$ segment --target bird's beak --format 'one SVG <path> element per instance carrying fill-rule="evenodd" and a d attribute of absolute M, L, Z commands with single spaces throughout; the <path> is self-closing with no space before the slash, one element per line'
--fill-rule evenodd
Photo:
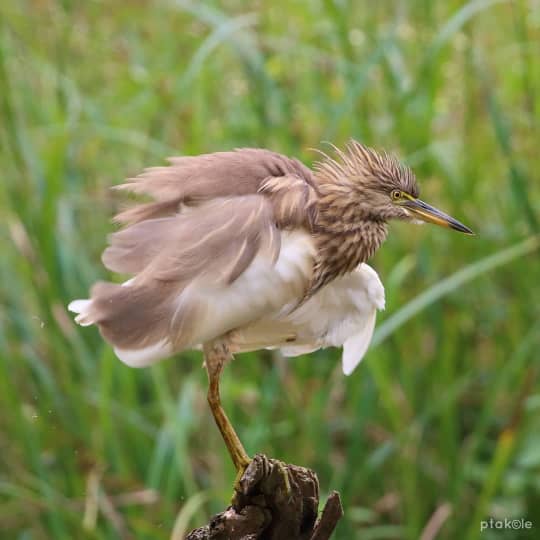
<path fill-rule="evenodd" d="M 407 198 L 400 204 L 404 207 L 415 217 L 423 221 L 435 224 L 443 227 L 450 228 L 469 235 L 474 235 L 473 231 L 452 217 L 422 201 L 411 196 L 407 196 Z"/>

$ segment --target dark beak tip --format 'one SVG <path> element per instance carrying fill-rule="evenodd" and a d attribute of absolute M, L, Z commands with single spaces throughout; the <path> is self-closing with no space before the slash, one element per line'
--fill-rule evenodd
<path fill-rule="evenodd" d="M 476 233 L 466 226 L 460 223 L 459 225 L 455 226 L 456 225 L 451 225 L 451 229 L 452 228 L 457 231 L 467 235 L 470 236 L 476 236 Z"/>

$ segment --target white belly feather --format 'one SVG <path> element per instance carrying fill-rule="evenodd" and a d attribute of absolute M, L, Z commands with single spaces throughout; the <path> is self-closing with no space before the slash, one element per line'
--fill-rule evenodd
<path fill-rule="evenodd" d="M 346 375 L 350 374 L 358 364 L 367 350 L 373 333 L 377 309 L 385 309 L 384 289 L 376 272 L 366 264 L 361 264 L 354 272 L 333 281 L 324 287 L 297 309 L 291 312 L 284 310 L 279 313 L 269 315 L 252 324 L 237 330 L 233 335 L 233 343 L 238 351 L 246 351 L 264 348 L 280 348 L 285 356 L 294 356 L 331 346 L 343 346 L 343 370 Z"/>

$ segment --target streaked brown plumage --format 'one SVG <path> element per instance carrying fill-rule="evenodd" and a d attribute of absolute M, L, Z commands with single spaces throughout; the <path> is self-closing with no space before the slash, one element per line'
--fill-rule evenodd
<path fill-rule="evenodd" d="M 111 271 L 134 276 L 122 285 L 100 282 L 93 286 L 90 300 L 76 301 L 70 305 L 80 324 L 95 324 L 125 363 L 142 366 L 187 348 L 204 347 L 211 385 L 210 404 L 237 466 L 245 462 L 245 453 L 220 408 L 216 382 L 229 349 L 246 350 L 262 347 L 284 347 L 296 354 L 330 345 L 344 345 L 344 371 L 350 374 L 367 348 L 372 334 L 376 310 L 384 305 L 384 291 L 374 271 L 364 264 L 385 241 L 389 219 L 421 219 L 470 233 L 464 225 L 417 199 L 419 191 L 413 172 L 389 155 L 377 152 L 353 140 L 344 151 L 334 148 L 334 158 L 323 153 L 313 172 L 297 160 L 264 149 L 246 149 L 189 157 L 169 158 L 170 166 L 150 168 L 116 188 L 153 199 L 125 209 L 114 218 L 125 227 L 110 236 L 110 245 L 103 253 L 102 261 Z M 347 305 L 348 316 L 341 314 L 334 298 Z M 310 308 L 329 312 L 335 319 L 323 314 L 310 314 Z"/>

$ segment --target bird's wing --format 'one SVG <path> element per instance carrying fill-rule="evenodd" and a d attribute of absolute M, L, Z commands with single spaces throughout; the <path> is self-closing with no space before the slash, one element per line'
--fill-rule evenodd
<path fill-rule="evenodd" d="M 278 228 L 271 201 L 262 194 L 216 199 L 182 213 L 167 217 L 142 221 L 112 235 L 110 247 L 104 252 L 103 259 L 107 267 L 119 272 L 136 274 L 126 286 L 100 282 L 93 286 L 89 303 L 77 301 L 69 307 L 79 313 L 77 320 L 80 324 L 97 324 L 102 334 L 115 348 L 118 356 L 131 365 L 143 365 L 184 349 L 218 338 L 227 332 L 261 317 L 264 313 L 278 310 L 284 305 L 302 297 L 311 277 L 315 249 L 310 235 L 304 230 L 282 230 Z"/>
<path fill-rule="evenodd" d="M 114 345 L 120 358 L 132 365 L 142 365 L 220 336 L 239 325 L 245 325 L 265 313 L 279 310 L 283 304 L 298 301 L 306 291 L 313 267 L 314 247 L 309 231 L 315 217 L 317 197 L 311 171 L 296 160 L 263 149 L 241 149 L 236 151 L 170 159 L 170 166 L 149 169 L 117 188 L 153 198 L 152 202 L 137 204 L 118 214 L 115 219 L 126 227 L 110 236 L 110 246 L 103 252 L 102 261 L 112 271 L 135 276 L 123 286 L 100 282 L 92 288 L 91 299 L 73 302 L 69 307 L 78 314 L 75 320 L 81 324 L 97 324 L 103 336 Z"/>
<path fill-rule="evenodd" d="M 357 327 L 357 333 L 353 334 L 346 339 L 343 344 L 342 359 L 342 367 L 344 375 L 350 375 L 354 370 L 363 358 L 370 344 L 375 325 L 376 315 L 376 308 L 372 308 L 363 321 L 363 325 Z"/>
<path fill-rule="evenodd" d="M 194 207 L 217 198 L 226 197 L 236 197 L 263 192 L 270 197 L 292 183 L 296 184 L 295 193 L 301 182 L 304 191 L 313 189 L 314 181 L 312 171 L 297 160 L 263 149 L 244 148 L 233 151 L 191 156 L 169 158 L 169 166 L 148 168 L 141 174 L 116 187 L 117 189 L 151 197 L 154 201 L 133 206 L 119 213 L 114 219 L 120 223 L 131 224 L 150 219 L 170 216 L 186 208 Z"/>
<path fill-rule="evenodd" d="M 338 278 L 318 291 L 296 310 L 262 318 L 254 323 L 233 333 L 233 345 L 240 351 L 253 350 L 264 347 L 279 348 L 285 356 L 296 356 L 329 346 L 343 346 L 342 364 L 344 373 L 348 376 L 359 363 L 367 351 L 374 329 L 377 309 L 384 309 L 384 289 L 376 272 L 366 264 L 361 264 L 355 271 L 348 275 Z"/>

